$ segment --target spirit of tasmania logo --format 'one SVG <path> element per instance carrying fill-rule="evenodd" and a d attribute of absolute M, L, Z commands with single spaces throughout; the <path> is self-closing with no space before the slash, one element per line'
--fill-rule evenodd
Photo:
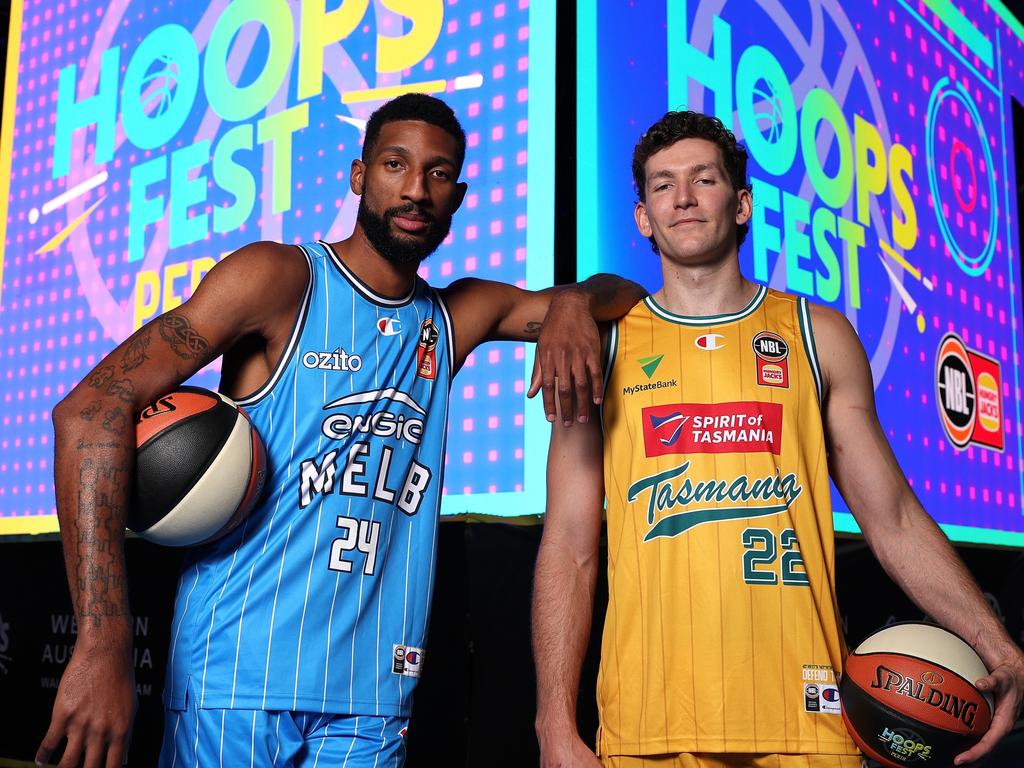
<path fill-rule="evenodd" d="M 763 453 L 781 454 L 782 404 L 756 401 L 741 401 L 715 404 L 685 403 L 653 406 L 642 409 L 643 434 L 646 457 L 652 457 L 673 454 L 715 453 Z"/>

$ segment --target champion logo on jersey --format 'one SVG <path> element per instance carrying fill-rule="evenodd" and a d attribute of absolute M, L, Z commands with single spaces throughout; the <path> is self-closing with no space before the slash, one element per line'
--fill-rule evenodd
<path fill-rule="evenodd" d="M 395 644 L 393 648 L 393 657 L 392 672 L 398 675 L 419 678 L 421 674 L 425 653 L 423 649 L 417 647 Z"/>
<path fill-rule="evenodd" d="M 377 320 L 377 328 L 380 334 L 384 336 L 391 336 L 398 335 L 401 331 L 401 323 L 399 319 L 395 317 L 384 317 Z"/>
<path fill-rule="evenodd" d="M 723 348 L 725 345 L 721 340 L 725 338 L 722 334 L 710 333 L 697 337 L 694 342 L 697 347 L 704 350 L 715 350 Z"/>

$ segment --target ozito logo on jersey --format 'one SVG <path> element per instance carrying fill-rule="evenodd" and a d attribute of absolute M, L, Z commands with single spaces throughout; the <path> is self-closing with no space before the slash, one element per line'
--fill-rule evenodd
<path fill-rule="evenodd" d="M 789 384 L 788 373 L 788 365 L 789 345 L 780 335 L 763 330 L 752 338 L 752 347 L 755 354 L 757 378 L 757 384 L 765 386 L 788 388 Z"/>
<path fill-rule="evenodd" d="M 436 347 L 439 336 L 439 332 L 437 326 L 432 319 L 428 318 L 421 324 L 416 352 L 417 358 L 417 376 L 425 379 L 434 380 L 436 376 Z"/>
<path fill-rule="evenodd" d="M 958 335 L 949 332 L 940 342 L 937 353 L 935 375 L 936 395 L 941 423 L 949 440 L 956 448 L 963 449 L 971 443 L 1002 451 L 1004 447 L 1001 400 L 1001 368 L 999 362 L 975 350 L 967 348 Z"/>
<path fill-rule="evenodd" d="M 340 347 L 331 352 L 325 352 L 309 351 L 304 353 L 302 357 L 302 363 L 304 367 L 315 370 L 347 372 L 358 372 L 362 366 L 362 358 L 356 354 L 350 354 Z"/>
<path fill-rule="evenodd" d="M 642 425 L 646 457 L 652 457 L 673 454 L 715 453 L 754 453 L 769 452 L 775 455 L 780 455 L 783 406 L 777 403 L 752 401 L 712 404 L 686 403 L 653 406 L 642 409 Z"/>

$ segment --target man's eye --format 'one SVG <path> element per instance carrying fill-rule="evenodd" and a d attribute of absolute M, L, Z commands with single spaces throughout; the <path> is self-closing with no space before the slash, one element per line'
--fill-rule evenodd
<path fill-rule="evenodd" d="M 435 169 L 433 172 L 434 177 L 441 180 L 447 180 L 450 178 L 450 174 L 446 171 L 441 169 Z"/>
<path fill-rule="evenodd" d="M 392 169 L 399 168 L 401 164 L 396 160 L 393 159 L 385 161 L 385 166 Z"/>

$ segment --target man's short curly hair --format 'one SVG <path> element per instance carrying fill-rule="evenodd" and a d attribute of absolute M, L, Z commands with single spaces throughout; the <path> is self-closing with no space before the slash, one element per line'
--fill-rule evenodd
<path fill-rule="evenodd" d="M 720 148 L 726 172 L 734 190 L 738 192 L 743 188 L 752 193 L 752 187 L 747 178 L 747 167 L 748 153 L 744 146 L 738 143 L 735 136 L 718 118 L 693 111 L 669 111 L 644 133 L 634 148 L 632 166 L 634 182 L 640 202 L 646 202 L 646 162 L 654 154 L 684 139 L 697 138 L 712 142 Z M 746 222 L 737 228 L 737 247 L 741 246 L 750 228 Z M 652 244 L 657 252 L 657 247 L 652 238 Z"/>
<path fill-rule="evenodd" d="M 365 163 L 372 154 L 383 126 L 388 123 L 400 121 L 417 121 L 436 126 L 447 132 L 456 140 L 457 148 L 456 162 L 459 173 L 465 157 L 466 135 L 457 117 L 449 105 L 443 101 L 430 95 L 418 93 L 409 93 L 388 101 L 372 113 L 366 124 L 361 158 Z"/>

